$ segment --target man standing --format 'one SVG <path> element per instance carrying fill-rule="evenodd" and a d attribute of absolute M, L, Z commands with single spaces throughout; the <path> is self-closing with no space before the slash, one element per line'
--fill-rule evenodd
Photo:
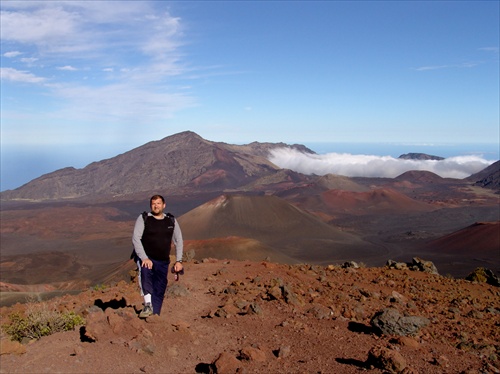
<path fill-rule="evenodd" d="M 142 296 L 144 297 L 144 307 L 139 316 L 141 318 L 146 318 L 153 314 L 160 314 L 167 285 L 167 277 L 170 261 L 169 257 L 172 241 L 176 248 L 176 261 L 174 265 L 174 272 L 181 272 L 183 268 L 182 262 L 183 250 L 183 242 L 181 230 L 175 218 L 169 213 L 165 214 L 164 210 L 166 206 L 164 198 L 159 195 L 153 195 L 150 200 L 150 204 L 151 212 L 144 217 L 142 215 L 137 218 L 134 228 L 132 241 L 134 246 L 134 259 L 137 264 L 139 272 L 138 278 Z"/>

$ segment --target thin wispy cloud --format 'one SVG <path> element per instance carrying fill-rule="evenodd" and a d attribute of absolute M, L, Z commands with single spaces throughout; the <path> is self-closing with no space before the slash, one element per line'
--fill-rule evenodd
<path fill-rule="evenodd" d="M 34 57 L 29 57 L 31 58 L 21 58 L 20 61 L 25 64 L 30 65 L 32 65 L 38 61 L 38 58 Z"/>
<path fill-rule="evenodd" d="M 384 177 L 393 178 L 411 170 L 422 170 L 432 172 L 444 178 L 446 177 L 462 179 L 482 170 L 493 162 L 478 156 L 466 156 L 452 157 L 441 160 L 411 160 L 395 158 L 388 156 L 362 155 L 331 153 L 321 155 L 315 154 L 306 154 L 290 148 L 280 148 L 272 151 L 269 160 L 278 166 L 305 174 L 314 174 L 319 175 L 334 174 L 352 177 Z"/>
<path fill-rule="evenodd" d="M 419 67 L 414 70 L 421 71 L 437 70 L 444 69 L 449 69 L 456 68 L 454 69 L 468 68 L 472 68 L 477 66 L 481 64 L 477 62 L 468 62 L 466 63 L 459 64 L 441 65 L 432 65 Z"/>
<path fill-rule="evenodd" d="M 481 51 L 483 51 L 497 53 L 498 55 L 499 51 L 499 47 L 483 47 L 478 49 Z"/>
<path fill-rule="evenodd" d="M 54 109 L 60 112 L 46 113 L 53 118 L 67 116 L 67 121 L 89 119 L 105 121 L 109 116 L 118 120 L 142 122 L 152 119 L 158 120 L 171 118 L 174 113 L 192 105 L 196 100 L 186 91 L 169 82 L 172 77 L 180 77 L 189 72 L 181 49 L 185 42 L 182 20 L 171 15 L 165 9 L 161 12 L 154 8 L 156 2 L 130 1 L 42 1 L 27 2 L 2 2 L 1 21 L 1 40 L 13 46 L 12 50 L 3 54 L 11 66 L 4 64 L 1 77 L 5 81 L 36 84 L 46 90 L 46 98 L 52 97 L 60 103 Z M 66 80 L 68 71 L 73 73 L 70 83 Z M 15 59 L 22 55 L 22 59 Z"/>

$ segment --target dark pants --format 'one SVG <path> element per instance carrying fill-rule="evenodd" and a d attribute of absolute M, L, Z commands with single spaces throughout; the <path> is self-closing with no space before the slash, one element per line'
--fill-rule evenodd
<path fill-rule="evenodd" d="M 141 266 L 141 260 L 139 259 L 137 263 L 139 268 L 139 279 L 142 295 L 151 294 L 152 306 L 154 314 L 160 314 L 168 282 L 167 277 L 169 267 L 169 263 L 164 261 L 151 260 L 153 264 L 152 270 Z"/>

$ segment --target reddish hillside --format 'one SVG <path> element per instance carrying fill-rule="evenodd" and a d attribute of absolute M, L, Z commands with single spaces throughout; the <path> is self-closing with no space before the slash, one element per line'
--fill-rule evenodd
<path fill-rule="evenodd" d="M 441 252 L 446 252 L 456 254 L 466 254 L 472 251 L 482 257 L 488 257 L 496 259 L 497 264 L 500 259 L 500 221 L 498 222 L 484 222 L 476 223 L 470 226 L 435 240 L 429 243 L 429 247 Z"/>
<path fill-rule="evenodd" d="M 435 210 L 435 208 L 425 203 L 419 202 L 391 189 L 384 188 L 366 192 L 356 192 L 340 190 L 331 190 L 327 191 L 322 194 L 322 199 L 325 205 L 333 212 L 339 213 L 362 214 L 406 213 L 411 212 L 422 212 Z"/>
<path fill-rule="evenodd" d="M 182 227 L 184 238 L 188 240 L 200 240 L 231 237 L 250 238 L 259 242 L 295 260 L 324 261 L 352 260 L 359 256 L 375 256 L 373 245 L 362 240 L 357 236 L 347 233 L 327 224 L 316 217 L 298 208 L 275 196 L 258 196 L 224 195 L 196 208 L 179 218 L 179 222 Z M 221 251 L 225 242 L 221 242 Z"/>

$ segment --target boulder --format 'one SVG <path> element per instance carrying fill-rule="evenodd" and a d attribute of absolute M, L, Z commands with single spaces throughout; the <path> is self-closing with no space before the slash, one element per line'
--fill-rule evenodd
<path fill-rule="evenodd" d="M 406 361 L 402 355 L 398 352 L 394 350 L 384 347 L 378 347 L 378 346 L 371 349 L 368 354 L 367 364 L 375 367 L 389 373 L 403 373 L 404 370 L 407 369 L 407 365 Z"/>
<path fill-rule="evenodd" d="M 394 335 L 403 336 L 414 335 L 422 328 L 428 325 L 430 322 L 427 318 L 416 316 L 403 316 L 396 308 L 387 308 L 376 313 L 371 319 L 370 323 L 374 330 L 378 333 L 386 335 Z"/>
<path fill-rule="evenodd" d="M 232 374 L 237 372 L 241 367 L 241 363 L 236 357 L 229 353 L 223 351 L 218 357 L 212 364 L 215 369 L 217 374 Z"/>
<path fill-rule="evenodd" d="M 411 264 L 410 269 L 412 270 L 424 272 L 432 274 L 439 275 L 438 271 L 433 262 L 429 261 L 423 260 L 417 257 L 414 257 Z"/>

